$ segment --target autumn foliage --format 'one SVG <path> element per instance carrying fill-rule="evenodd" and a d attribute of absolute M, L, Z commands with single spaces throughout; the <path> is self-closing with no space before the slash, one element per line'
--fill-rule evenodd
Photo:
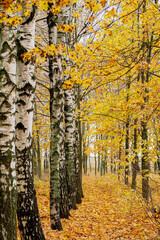
<path fill-rule="evenodd" d="M 130 239 L 135 239 L 139 240 L 148 239 L 157 239 L 157 229 L 154 224 L 154 219 L 152 216 L 151 212 L 146 212 L 143 200 L 138 197 L 140 196 L 118 181 L 116 176 L 107 175 L 109 176 L 102 177 L 84 176 L 83 180 L 84 198 L 82 204 L 78 205 L 78 210 L 72 210 L 69 219 L 62 219 L 63 231 L 50 231 L 49 206 L 49 182 L 46 180 L 36 180 L 36 185 L 40 214 L 44 232 L 47 240 L 56 239 L 70 240 L 87 239 L 93 240 Z"/>
<path fill-rule="evenodd" d="M 75 102 L 78 102 L 74 116 L 79 125 L 79 139 L 82 135 L 81 147 L 84 171 L 87 175 L 87 159 L 94 155 L 95 161 L 95 171 L 100 172 L 102 177 L 84 176 L 83 184 L 84 188 L 84 197 L 83 202 L 76 211 L 71 210 L 71 216 L 67 219 L 62 219 L 63 231 L 52 231 L 50 227 L 49 212 L 49 186 L 48 179 L 36 181 L 37 192 L 42 224 L 47 239 L 105 239 L 156 239 L 159 226 L 159 213 L 158 190 L 159 177 L 156 177 L 155 186 L 153 172 L 160 173 L 160 93 L 159 56 L 160 40 L 159 36 L 160 16 L 159 5 L 157 1 L 142 0 L 126 1 L 113 0 L 109 1 L 103 0 L 86 0 L 82 1 L 72 0 L 30 0 L 26 1 L 0 0 L 1 11 L 0 16 L 0 24 L 13 26 L 15 32 L 25 19 L 25 25 L 29 19 L 32 19 L 33 12 L 38 9 L 36 17 L 36 45 L 28 51 L 24 48 L 20 56 L 27 66 L 28 62 L 36 67 L 35 73 L 37 84 L 35 92 L 36 97 L 33 132 L 33 149 L 36 153 L 39 144 L 39 161 L 36 154 L 33 156 L 34 164 L 41 166 L 41 157 L 44 161 L 44 153 L 46 153 L 46 158 L 49 164 L 49 150 L 51 139 L 49 100 L 51 91 L 49 77 L 53 74 L 49 74 L 48 61 L 54 58 L 60 76 L 63 95 L 66 90 L 76 89 Z M 63 8 L 70 8 L 68 23 L 61 22 L 54 26 L 56 34 L 65 36 L 63 42 L 58 40 L 55 44 L 49 42 L 47 23 L 42 26 L 49 12 L 54 20 L 63 13 Z M 103 176 L 107 172 L 116 173 L 119 179 L 125 179 L 125 186 L 117 181 L 116 177 Z M 65 130 L 65 119 L 61 124 Z M 128 174 L 132 171 L 132 179 Z M 130 184 L 135 191 L 129 189 Z M 22 7 L 25 1 L 26 9 Z M 23 18 L 19 15 L 23 11 Z"/>

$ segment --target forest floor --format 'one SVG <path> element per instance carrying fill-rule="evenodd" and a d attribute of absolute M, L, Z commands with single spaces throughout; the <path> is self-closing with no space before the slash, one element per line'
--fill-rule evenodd
<path fill-rule="evenodd" d="M 71 210 L 71 217 L 68 219 L 62 219 L 63 231 L 53 231 L 50 229 L 49 208 L 49 184 L 48 180 L 36 180 L 35 184 L 37 192 L 38 202 L 42 225 L 45 234 L 46 240 L 58 239 L 69 240 L 81 239 L 92 240 L 112 240 L 116 239 L 125 240 L 132 239 L 136 240 L 140 239 L 144 240 L 146 239 L 153 240 L 160 239 L 160 235 L 157 235 L 158 231 L 153 219 L 150 214 L 145 209 L 144 201 L 131 189 L 118 182 L 116 175 L 108 175 L 103 177 L 85 176 L 83 178 L 83 185 L 84 197 L 82 203 L 78 205 L 78 210 Z"/>

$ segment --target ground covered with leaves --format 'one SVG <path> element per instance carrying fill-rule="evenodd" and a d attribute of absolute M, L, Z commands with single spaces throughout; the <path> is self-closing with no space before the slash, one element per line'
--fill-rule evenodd
<path fill-rule="evenodd" d="M 143 202 L 140 197 L 133 191 L 117 181 L 117 176 L 108 175 L 104 177 L 99 177 L 83 176 L 83 184 L 84 196 L 82 204 L 79 204 L 77 210 L 72 210 L 71 215 L 69 219 L 62 219 L 63 231 L 53 231 L 50 229 L 49 208 L 49 182 L 46 180 L 40 180 L 36 181 L 36 187 L 41 220 L 46 239 L 47 240 L 55 239 L 72 240 L 78 239 L 97 240 L 109 240 L 118 239 L 123 240 L 134 239 L 147 239 L 151 240 L 160 239 L 160 236 L 157 235 L 158 231 L 156 225 L 152 222 L 153 220 L 145 210 Z"/>

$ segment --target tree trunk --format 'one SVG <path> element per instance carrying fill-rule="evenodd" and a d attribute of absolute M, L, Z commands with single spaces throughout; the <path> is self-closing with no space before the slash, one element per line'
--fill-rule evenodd
<path fill-rule="evenodd" d="M 149 165 L 148 150 L 148 146 L 147 142 L 148 138 L 147 131 L 147 124 L 145 120 L 143 120 L 142 122 L 141 120 L 142 136 L 141 134 L 142 140 L 142 156 L 141 160 L 142 164 L 142 194 L 143 198 L 147 201 L 149 200 L 149 177 L 148 179 L 149 169 L 150 168 Z"/>
<path fill-rule="evenodd" d="M 41 154 L 40 145 L 39 130 L 36 130 L 37 136 L 37 150 L 38 164 L 38 177 L 41 178 L 42 176 L 41 160 Z"/>
<path fill-rule="evenodd" d="M 95 177 L 97 174 L 97 165 L 96 152 L 94 156 L 95 164 Z"/>
<path fill-rule="evenodd" d="M 68 174 L 68 179 L 69 201 L 69 208 L 77 209 L 76 202 L 81 203 L 82 191 L 81 160 L 80 129 L 80 124 L 79 119 L 75 117 L 76 108 L 80 108 L 80 104 L 79 100 L 80 96 L 80 90 L 79 86 L 75 85 L 70 90 L 68 89 L 65 90 L 65 143 L 66 159 Z M 69 25 L 74 24 L 75 20 L 73 16 L 73 11 L 76 10 L 76 4 L 70 3 L 70 5 L 63 8 L 62 15 L 64 16 L 62 24 L 67 24 Z M 64 45 L 66 45 L 67 49 L 70 48 L 73 50 L 76 36 L 76 29 L 71 33 L 66 33 L 65 38 Z M 72 67 L 74 61 L 67 56 L 65 58 L 68 67 Z M 67 75 L 65 80 L 69 80 L 71 75 Z"/>
<path fill-rule="evenodd" d="M 92 169 L 90 156 L 89 154 L 89 164 L 90 172 L 92 172 Z"/>
<path fill-rule="evenodd" d="M 75 141 L 76 143 L 75 136 L 76 138 L 75 133 L 76 128 L 75 123 L 76 125 L 75 118 L 75 101 L 73 100 L 74 94 L 74 89 L 72 88 L 71 90 L 67 89 L 66 91 L 65 89 L 65 150 L 67 166 L 68 176 L 68 185 L 69 205 L 70 210 L 71 208 L 76 209 L 76 181 L 75 162 L 75 154 L 77 158 L 77 155 L 75 153 L 77 149 L 75 147 Z"/>
<path fill-rule="evenodd" d="M 122 140 L 120 140 L 119 145 L 118 159 L 119 163 L 118 161 L 118 179 L 120 182 L 121 171 L 120 173 L 121 169 L 121 161 L 122 149 L 121 144 Z"/>
<path fill-rule="evenodd" d="M 76 203 L 78 204 L 82 202 L 83 195 L 82 182 L 82 137 L 81 122 L 79 114 L 78 117 L 76 121 L 77 127 L 77 140 L 78 154 L 78 158 L 77 160 L 79 165 L 78 166 L 77 173 L 76 178 L 77 176 L 77 186 L 76 199 Z M 80 109 L 80 90 L 81 92 L 80 86 L 77 86 L 77 109 L 81 110 Z"/>
<path fill-rule="evenodd" d="M 158 171 L 159 176 L 160 174 L 160 140 L 157 139 L 157 161 Z M 160 134 L 160 127 L 158 131 L 159 131 Z"/>
<path fill-rule="evenodd" d="M 132 182 L 131 186 L 135 191 L 136 189 L 136 180 L 138 168 L 138 161 L 137 146 L 137 131 L 136 127 L 137 123 L 137 119 L 135 119 L 134 122 L 135 127 L 134 130 L 134 144 L 133 142 L 134 146 L 134 155 L 135 155 L 134 159 L 132 163 Z"/>
<path fill-rule="evenodd" d="M 82 125 L 82 131 L 83 145 L 83 164 L 84 174 L 87 174 L 87 157 L 85 152 L 86 148 L 86 144 L 84 139 L 85 129 L 85 122 L 83 122 Z"/>
<path fill-rule="evenodd" d="M 50 156 L 50 208 L 51 228 L 61 230 L 62 228 L 60 219 L 60 215 L 64 217 L 68 217 L 68 193 L 67 188 L 66 169 L 64 147 L 64 126 L 63 122 L 64 106 L 64 95 L 62 83 L 62 79 L 61 72 L 62 74 L 61 57 L 59 53 L 59 56 L 49 56 L 49 68 L 50 90 L 50 111 L 51 133 Z M 57 45 L 58 41 L 62 41 L 62 32 L 57 32 L 57 28 L 56 26 L 61 24 L 62 19 L 63 15 L 57 14 L 59 15 L 53 15 L 53 13 L 49 12 L 47 19 L 48 28 L 49 32 L 49 44 Z M 52 3 L 48 6 L 52 7 Z"/>
<path fill-rule="evenodd" d="M 82 200 L 80 199 L 83 197 L 82 184 L 82 178 L 81 165 L 80 167 L 81 161 L 80 144 L 79 126 L 79 121 L 80 120 L 76 119 L 75 124 L 76 124 L 75 135 L 75 154 L 76 152 L 75 157 L 75 167 L 76 183 L 76 203 L 80 204 Z"/>
<path fill-rule="evenodd" d="M 108 172 L 107 161 L 107 151 L 105 151 L 104 160 L 104 162 L 105 174 Z"/>
<path fill-rule="evenodd" d="M 37 147 L 37 156 L 38 170 L 38 177 L 40 178 L 42 177 L 41 162 L 41 155 L 40 142 L 39 133 L 39 129 L 37 125 L 37 119 L 38 121 L 37 117 L 36 113 L 37 115 L 37 106 L 35 101 L 35 118 L 36 132 Z"/>
<path fill-rule="evenodd" d="M 33 176 L 37 175 L 38 173 L 37 159 L 36 161 L 37 158 L 37 152 L 36 147 L 35 140 L 36 139 L 32 138 L 32 160 L 33 172 Z"/>
<path fill-rule="evenodd" d="M 3 240 L 10 240 L 8 239 L 17 240 L 17 226 L 16 219 L 17 201 L 16 178 L 16 170 L 15 147 L 15 91 L 17 82 L 16 77 L 16 48 L 14 36 L 12 32 L 11 26 L 5 26 L 1 23 L 0 34 L 0 84 L 0 214 L 1 212 L 0 221 L 0 239 Z"/>
<path fill-rule="evenodd" d="M 113 154 L 111 149 L 111 173 L 113 173 Z"/>
<path fill-rule="evenodd" d="M 16 123 L 16 147 L 17 169 L 17 181 L 18 201 L 17 210 L 18 222 L 21 238 L 22 240 L 25 239 L 31 240 L 32 239 L 41 240 L 45 239 L 41 225 L 40 220 L 37 203 L 36 192 L 34 186 L 32 166 L 32 133 L 33 113 L 34 93 L 35 87 L 34 66 L 32 62 L 28 60 L 25 63 L 22 58 L 21 54 L 28 51 L 34 47 L 35 27 L 35 10 L 34 6 L 31 10 L 31 17 L 27 18 L 23 15 L 26 8 L 26 3 L 24 0 L 22 3 L 23 10 L 20 13 L 23 18 L 23 22 L 18 31 L 17 38 L 18 57 L 17 66 L 18 85 L 17 88 L 18 93 L 17 96 Z"/>
<path fill-rule="evenodd" d="M 47 173 L 48 173 L 49 165 L 49 158 L 47 149 L 47 147 L 45 151 L 44 162 L 44 172 Z"/>
<path fill-rule="evenodd" d="M 127 111 L 126 127 L 125 125 L 126 129 L 125 142 L 125 165 L 126 163 L 125 170 L 125 184 L 128 185 L 129 168 L 129 162 L 128 158 L 129 152 L 129 116 Z M 129 91 L 130 87 L 130 80 L 127 80 L 127 84 L 126 85 L 127 91 L 128 91 Z M 129 100 L 129 93 L 130 92 L 128 92 L 127 93 L 127 104 Z"/>
<path fill-rule="evenodd" d="M 157 130 L 155 127 L 155 120 L 153 120 L 153 125 L 154 133 L 156 137 L 156 146 L 157 158 L 157 162 L 155 162 L 155 174 L 157 171 L 158 169 L 158 173 L 160 176 L 160 142 L 159 138 L 160 132 L 160 126 Z M 157 119 L 159 122 L 159 117 L 160 119 L 159 115 Z"/>
<path fill-rule="evenodd" d="M 143 112 L 147 104 L 149 101 L 149 99 L 147 95 L 149 90 L 147 88 L 145 83 L 148 83 L 149 81 L 150 75 L 149 70 L 149 66 L 151 59 L 152 44 L 153 40 L 153 36 L 152 34 L 150 39 L 149 41 L 148 31 L 146 31 L 146 24 L 144 24 L 143 28 L 143 34 L 142 51 L 143 57 L 142 61 L 146 61 L 148 65 L 147 69 L 142 69 L 141 72 L 142 95 L 144 102 L 145 103 L 141 106 L 142 114 L 141 128 L 142 148 L 142 156 L 141 160 L 142 168 L 142 195 L 144 199 L 148 202 L 149 198 L 149 179 L 148 175 L 150 171 L 150 165 L 149 158 L 148 153 L 149 155 L 148 142 L 148 131 L 147 126 L 148 114 L 144 112 Z M 144 1 L 143 6 L 143 13 L 145 13 L 146 9 L 146 1 Z M 144 44 L 146 42 L 149 44 Z"/>

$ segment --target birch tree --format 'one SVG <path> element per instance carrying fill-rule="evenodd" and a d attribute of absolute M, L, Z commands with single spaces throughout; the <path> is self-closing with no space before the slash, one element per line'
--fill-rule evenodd
<path fill-rule="evenodd" d="M 76 176 L 75 163 L 76 151 L 75 147 L 76 139 L 76 131 L 75 110 L 76 106 L 75 97 L 75 88 L 74 86 L 70 89 L 68 88 L 64 90 L 64 105 L 65 127 L 65 156 L 67 165 L 68 187 L 68 197 L 69 209 L 76 209 Z M 63 24 L 67 24 L 70 25 L 74 24 L 73 19 L 72 13 L 73 11 L 73 5 L 74 4 L 70 3 L 70 6 L 64 8 L 64 14 L 65 16 Z M 65 44 L 68 52 L 70 48 L 73 48 L 74 44 L 75 37 L 74 30 L 66 33 L 65 38 Z M 67 55 L 65 59 L 66 63 L 68 69 L 72 67 L 72 61 Z M 65 82 L 69 81 L 70 79 L 70 75 L 68 74 L 69 75 L 65 75 Z"/>
<path fill-rule="evenodd" d="M 74 89 L 72 88 L 71 90 L 67 89 L 65 91 L 65 149 L 67 165 L 68 175 L 68 184 L 69 204 L 69 208 L 72 209 L 70 208 L 76 209 L 76 180 L 75 176 L 76 172 L 75 171 L 75 144 L 74 144 L 76 140 L 75 139 L 75 103 L 73 99 L 74 95 Z"/>
<path fill-rule="evenodd" d="M 78 204 L 82 202 L 83 195 L 82 182 L 82 134 L 81 123 L 80 116 L 78 115 L 75 120 L 75 165 L 76 183 L 76 203 Z M 75 109 L 81 110 L 80 109 L 80 86 L 76 86 L 75 89 Z"/>
<path fill-rule="evenodd" d="M 15 103 L 16 77 L 16 48 L 14 35 L 11 26 L 6 26 L 3 24 L 1 24 L 0 29 L 0 90 L 0 214 L 1 212 L 0 221 L 0 239 L 4 240 L 7 239 L 17 239 L 17 235 L 16 212 L 17 208 L 16 195 L 16 174 L 15 143 Z"/>
<path fill-rule="evenodd" d="M 32 161 L 32 134 L 33 112 L 34 99 L 35 81 L 34 72 L 35 68 L 33 62 L 30 60 L 25 61 L 22 56 L 23 53 L 27 52 L 34 47 L 35 29 L 35 6 L 32 7 L 30 16 L 25 16 L 25 12 L 27 8 L 26 1 L 22 1 L 22 11 L 18 13 L 23 17 L 23 23 L 19 27 L 17 37 L 17 48 L 18 52 L 17 71 L 18 80 L 17 89 L 17 98 L 16 121 L 16 147 L 17 169 L 17 181 L 18 201 L 17 210 L 18 222 L 21 238 L 22 239 L 32 239 L 41 240 L 45 239 L 42 229 L 40 221 L 37 203 L 36 192 L 34 186 L 33 178 Z"/>
<path fill-rule="evenodd" d="M 50 90 L 50 114 L 51 132 L 50 155 L 50 210 L 51 228 L 61 230 L 62 228 L 60 217 L 60 204 L 61 200 L 60 195 L 60 163 L 62 163 L 61 168 L 64 163 L 64 141 L 63 118 L 64 109 L 63 98 L 63 92 L 61 74 L 62 70 L 61 63 L 61 59 L 56 56 L 51 56 L 50 54 L 49 59 L 49 68 Z M 57 24 L 58 26 L 60 21 L 59 16 L 55 15 L 50 11 L 48 15 L 47 20 L 49 36 L 49 44 L 57 45 Z M 49 4 L 50 8 L 52 7 L 52 4 Z"/>

